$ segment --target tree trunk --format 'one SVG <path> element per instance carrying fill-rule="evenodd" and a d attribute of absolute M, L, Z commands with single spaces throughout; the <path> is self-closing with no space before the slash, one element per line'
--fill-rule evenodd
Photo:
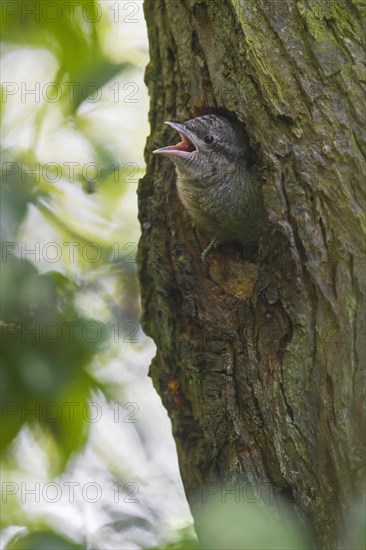
<path fill-rule="evenodd" d="M 319 548 L 343 547 L 339 527 L 348 505 L 363 486 L 364 426 L 364 326 L 365 294 L 362 176 L 366 152 L 363 134 L 365 62 L 361 39 L 365 26 L 358 2 L 349 0 L 277 0 L 145 0 L 145 14 L 149 34 L 151 59 L 145 74 L 151 97 L 151 133 L 146 146 L 147 174 L 139 184 L 139 204 L 142 235 L 139 247 L 139 268 L 142 291 L 142 326 L 158 345 L 150 374 L 172 421 L 183 483 L 194 514 L 197 490 L 212 479 L 249 480 L 261 485 L 271 483 L 275 491 L 289 499 L 308 519 Z M 177 196 L 174 166 L 168 159 L 151 155 L 153 149 L 174 142 L 176 135 L 162 123 L 166 120 L 182 122 L 202 112 L 204 106 L 225 108 L 246 125 L 252 147 L 257 154 L 263 178 L 263 194 L 268 222 L 256 255 L 241 254 L 234 246 L 209 253 L 206 266 L 199 255 L 209 241 L 191 225 Z"/>

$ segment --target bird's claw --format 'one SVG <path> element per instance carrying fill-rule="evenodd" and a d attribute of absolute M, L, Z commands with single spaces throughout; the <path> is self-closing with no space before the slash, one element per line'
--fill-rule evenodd
<path fill-rule="evenodd" d="M 209 252 L 212 248 L 214 248 L 216 249 L 219 242 L 219 240 L 217 239 L 213 239 L 204 250 L 201 254 L 201 258 L 202 262 L 206 264 L 207 263 L 207 259 L 206 258 Z"/>

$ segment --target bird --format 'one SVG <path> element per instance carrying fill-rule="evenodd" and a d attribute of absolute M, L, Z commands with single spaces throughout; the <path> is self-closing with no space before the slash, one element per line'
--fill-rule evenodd
<path fill-rule="evenodd" d="M 222 243 L 237 243 L 247 246 L 259 241 L 264 222 L 264 211 L 261 187 L 261 182 L 256 164 L 253 164 L 253 151 L 250 146 L 247 132 L 240 123 L 220 115 L 209 114 L 189 119 L 182 123 L 168 121 L 164 122 L 179 133 L 181 139 L 177 144 L 155 149 L 153 153 L 167 156 L 174 162 L 177 178 L 177 188 L 179 197 L 195 226 L 209 238 L 210 242 L 201 255 L 203 261 L 211 249 Z"/>

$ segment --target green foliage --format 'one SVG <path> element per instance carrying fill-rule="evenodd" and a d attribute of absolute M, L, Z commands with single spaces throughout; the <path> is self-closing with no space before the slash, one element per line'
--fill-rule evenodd
<path fill-rule="evenodd" d="M 305 550 L 309 545 L 297 523 L 295 518 L 280 505 L 278 510 L 274 509 L 278 506 L 274 502 L 271 507 L 260 502 L 249 502 L 243 501 L 237 502 L 228 499 L 224 502 L 218 499 L 204 506 L 198 519 L 197 524 L 201 547 L 220 550 L 227 549 L 233 550 L 246 548 L 252 550 Z"/>
<path fill-rule="evenodd" d="M 67 274 L 56 271 L 40 273 L 37 264 L 19 254 L 20 246 L 19 239 L 31 204 L 42 214 L 45 233 L 51 225 L 60 235 L 60 241 L 75 241 L 86 244 L 93 236 L 93 241 L 100 244 L 103 254 L 97 266 L 83 262 L 84 275 L 97 267 L 107 266 L 111 256 L 108 244 L 97 234 L 83 234 L 74 230 L 58 207 L 59 199 L 70 200 L 67 189 L 44 178 L 42 173 L 24 178 L 19 166 L 32 167 L 38 161 L 36 143 L 28 151 L 8 148 L 3 151 L 4 180 L 1 191 L 2 278 L 1 285 L 2 391 L 3 417 L 0 446 L 5 450 L 24 425 L 41 427 L 52 437 L 59 452 L 59 466 L 63 468 L 72 452 L 82 447 L 86 440 L 88 423 L 83 419 L 81 411 L 85 409 L 91 391 L 98 386 L 88 367 L 103 349 L 108 337 L 106 326 L 96 319 L 88 318 L 79 311 L 76 303 L 79 290 L 85 293 L 89 284 L 87 279 L 73 276 L 74 265 L 64 266 Z M 59 85 L 65 80 L 76 82 L 78 91 L 86 84 L 92 82 L 102 86 L 113 77 L 130 66 L 129 62 L 113 63 L 102 49 L 101 38 L 105 28 L 105 17 L 98 2 L 86 0 L 57 8 L 54 3 L 48 7 L 39 1 L 13 1 L 5 6 L 1 23 L 3 42 L 7 47 L 43 48 L 53 54 L 58 62 L 56 81 Z M 103 176 L 98 188 L 105 190 L 103 198 L 106 208 L 124 193 L 123 177 L 116 186 L 116 174 L 108 170 Z M 74 124 L 79 126 L 77 108 L 89 98 L 76 93 L 61 99 L 65 115 L 74 117 Z M 116 160 L 106 147 L 92 141 L 96 159 L 110 167 Z M 37 120 L 38 130 L 51 114 L 46 108 Z M 77 403 L 71 422 L 69 401 Z M 90 192 L 90 183 L 79 180 L 85 191 Z M 70 118 L 64 118 L 64 124 L 70 124 Z M 129 279 L 135 276 L 130 270 Z M 137 300 L 137 288 L 133 297 Z"/>
<path fill-rule="evenodd" d="M 17 534 L 7 545 L 5 550 L 52 550 L 75 550 L 84 548 L 84 545 L 79 545 L 67 538 L 56 534 L 51 531 L 36 531 L 36 532 L 25 534 Z"/>
<path fill-rule="evenodd" d="M 9 11 L 5 7 L 0 27 L 4 42 L 29 47 L 44 47 L 50 50 L 57 58 L 59 62 L 59 69 L 58 82 L 64 78 L 65 73 L 69 73 L 72 81 L 83 82 L 92 82 L 86 75 L 100 75 L 100 82 L 104 84 L 112 75 L 110 70 L 108 61 L 103 54 L 100 44 L 98 31 L 100 26 L 101 9 L 98 1 L 80 0 L 76 3 L 66 3 L 58 8 L 55 2 L 52 7 L 36 0 L 16 0 L 9 4 Z M 99 69 L 91 71 L 92 67 Z"/>
<path fill-rule="evenodd" d="M 199 546 L 197 538 L 192 534 L 192 527 L 185 527 L 179 531 L 176 535 L 176 540 L 167 544 L 161 549 L 152 549 L 155 550 L 200 550 L 200 546 Z"/>
<path fill-rule="evenodd" d="M 4 472 L 15 476 L 14 459 L 22 433 L 30 433 L 48 458 L 47 474 L 52 478 L 62 473 L 75 455 L 84 449 L 90 429 L 92 413 L 89 404 L 96 390 L 108 394 L 108 383 L 101 384 L 93 367 L 105 364 L 113 348 L 112 333 L 108 325 L 116 319 L 122 325 L 138 318 L 138 296 L 134 263 L 124 263 L 115 245 L 127 256 L 126 241 L 136 240 L 136 232 L 129 238 L 130 228 L 119 212 L 128 187 L 135 185 L 143 170 L 125 153 L 128 161 L 116 155 L 117 147 L 105 141 L 105 127 L 97 135 L 90 130 L 87 117 L 80 114 L 82 108 L 94 106 L 89 97 L 132 67 L 132 47 L 126 59 L 113 60 L 105 46 L 105 36 L 109 28 L 108 12 L 99 1 L 82 0 L 76 3 L 48 3 L 30 0 L 15 0 L 4 3 L 0 20 L 3 55 L 16 53 L 26 69 L 28 55 L 45 53 L 52 62 L 45 70 L 47 83 L 53 83 L 63 92 L 58 101 L 44 101 L 42 94 L 35 102 L 21 101 L 18 119 L 19 141 L 10 139 L 13 129 L 7 120 L 14 120 L 13 96 L 6 95 L 2 87 L 3 178 L 1 188 L 1 303 L 0 324 L 1 356 L 1 449 Z M 20 511 L 21 503 L 17 496 L 9 499 L 2 525 L 24 522 L 31 532 L 17 534 L 6 548 L 60 549 L 81 547 Z M 75 258 L 71 261 L 65 253 L 60 262 L 40 261 L 35 243 L 40 236 L 64 250 L 65 243 L 77 243 Z M 56 156 L 63 150 L 44 151 L 45 134 L 52 135 L 48 127 L 54 128 L 56 138 L 64 132 L 65 151 L 70 151 L 69 137 L 75 138 L 74 157 Z M 80 168 L 86 161 L 102 167 L 97 182 L 81 174 Z M 102 252 L 96 261 L 88 259 L 79 250 L 91 243 Z M 70 179 L 61 159 L 78 161 L 75 176 Z M 47 159 L 63 168 L 61 177 L 57 177 L 57 165 L 44 170 Z M 22 133 L 33 135 L 30 145 L 22 143 Z M 102 306 L 98 311 L 92 296 L 97 296 Z M 79 204 L 80 218 L 74 214 L 75 202 Z M 23 73 L 17 84 L 18 88 L 27 77 Z M 73 94 L 65 84 L 75 83 Z M 23 246 L 36 253 L 23 254 Z"/>
<path fill-rule="evenodd" d="M 2 346 L 1 395 L 3 411 L 1 438 L 2 449 L 9 444 L 24 424 L 40 424 L 55 440 L 63 468 L 70 455 L 85 443 L 87 434 L 87 424 L 83 416 L 91 389 L 96 385 L 86 368 L 107 337 L 106 331 L 102 324 L 82 317 L 75 308 L 74 302 L 75 284 L 60 273 L 50 272 L 40 275 L 31 263 L 11 256 L 3 266 L 1 292 L 3 322 L 2 331 Z"/>
<path fill-rule="evenodd" d="M 307 533 L 300 526 L 297 518 L 286 507 L 282 501 L 272 498 L 266 500 L 250 495 L 250 501 L 237 491 L 233 494 L 218 491 L 215 495 L 211 494 L 207 495 L 206 502 L 197 503 L 195 509 L 196 514 L 195 525 L 199 539 L 199 543 L 188 527 L 176 534 L 176 540 L 164 546 L 164 550 L 245 550 L 306 550 L 312 546 Z"/>

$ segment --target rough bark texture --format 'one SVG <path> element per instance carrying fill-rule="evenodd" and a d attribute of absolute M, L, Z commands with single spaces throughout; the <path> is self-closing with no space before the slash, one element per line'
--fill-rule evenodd
<path fill-rule="evenodd" d="M 363 410 L 364 394 L 364 324 L 365 296 L 363 200 L 362 193 L 365 152 L 364 111 L 365 60 L 362 39 L 365 23 L 360 12 L 361 3 L 343 0 L 145 0 L 145 12 L 149 33 L 151 59 L 145 75 L 151 96 L 150 120 L 152 132 L 146 147 L 147 173 L 139 185 L 139 203 L 142 232 L 139 253 L 143 313 L 142 326 L 157 344 L 157 354 L 151 366 L 151 376 L 171 418 L 184 486 L 193 510 L 197 491 L 207 481 L 220 478 L 270 484 L 307 517 L 320 548 L 343 547 L 338 529 L 348 504 L 364 485 L 363 468 L 364 444 Z M 150 151 L 176 139 L 173 131 L 162 124 L 164 120 L 185 121 L 203 105 L 226 108 L 244 122 L 264 173 L 263 194 L 269 222 L 256 257 L 249 258 L 231 247 L 209 254 L 207 267 L 201 262 L 200 253 L 208 241 L 191 226 L 176 195 L 174 166 L 168 159 L 153 157 Z"/>

